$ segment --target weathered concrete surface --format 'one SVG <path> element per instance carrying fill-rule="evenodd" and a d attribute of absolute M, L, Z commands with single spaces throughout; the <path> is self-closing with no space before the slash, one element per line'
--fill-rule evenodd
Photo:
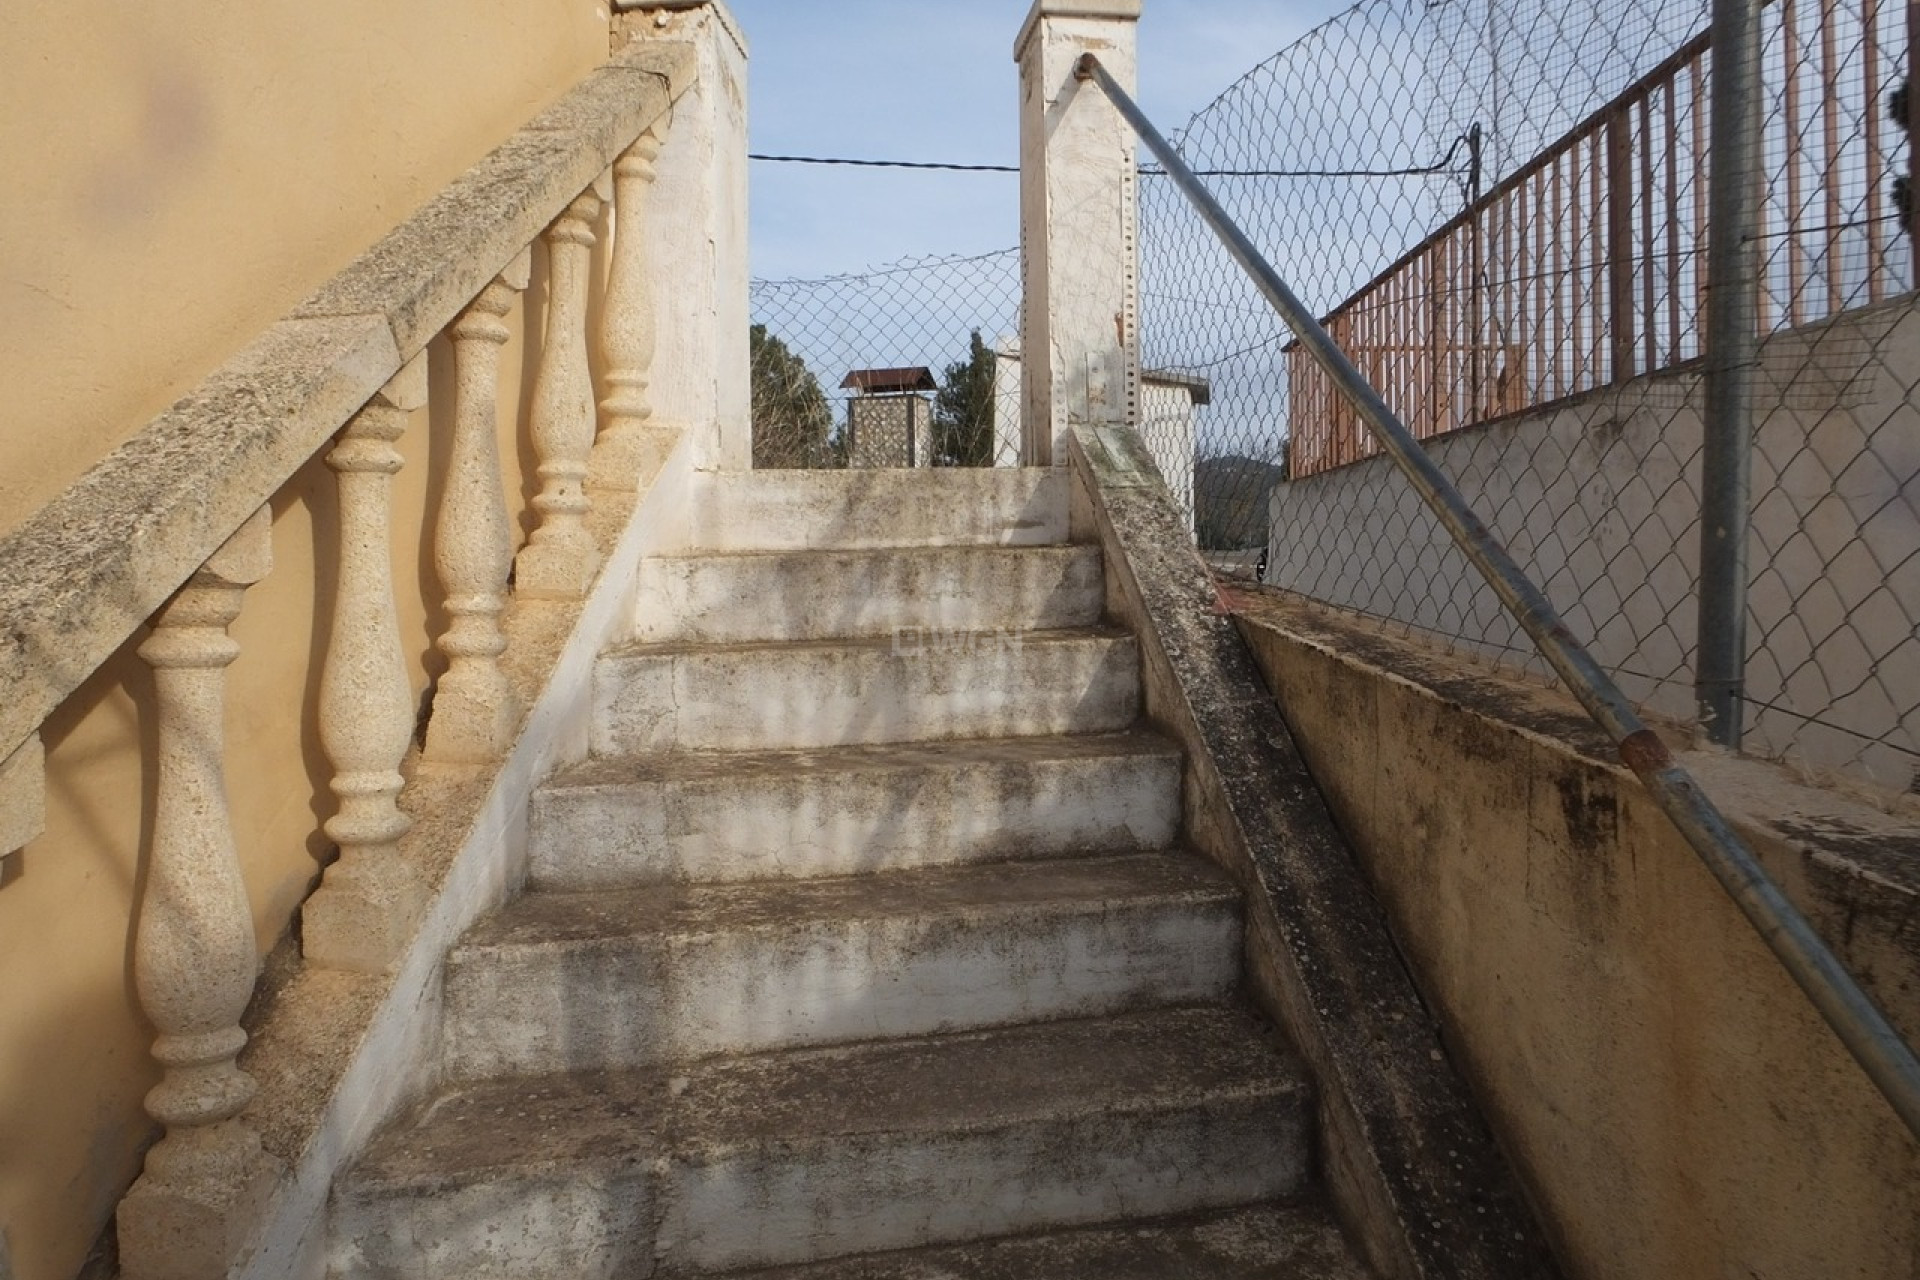
<path fill-rule="evenodd" d="M 1298 1070 L 1246 1014 L 1220 1009 L 1178 1009 L 958 1035 L 694 1062 L 659 1074 L 610 1074 L 493 1081 L 451 1093 L 380 1142 L 334 1197 L 337 1280 L 482 1274 L 494 1280 L 644 1273 L 643 1258 L 683 1271 L 807 1261 L 849 1253 L 1272 1200 L 1302 1188 L 1309 1100 Z M 598 1266 L 561 1272 L 540 1258 L 543 1243 L 563 1262 L 578 1258 L 569 1241 L 612 1241 Z M 559 1212 L 526 1212 L 529 1191 Z M 451 1234 L 429 1240 L 422 1224 L 445 1225 Z M 456 1221 L 448 1205 L 474 1210 Z"/>
<path fill-rule="evenodd" d="M 655 559 L 643 565 L 635 641 L 727 643 L 885 635 L 908 629 L 954 632 L 1052 629 L 1097 623 L 1104 603 L 1099 555 L 1092 547 L 901 548 L 673 557 Z"/>
<path fill-rule="evenodd" d="M 701 753 L 591 761 L 552 778 L 534 795 L 530 819 L 530 882 L 541 888 L 580 889 L 684 880 L 716 881 L 850 875 L 863 871 L 1088 853 L 1148 852 L 1169 846 L 1179 826 L 1180 752 L 1165 740 L 1147 734 L 1123 733 L 784 752 Z"/>
<path fill-rule="evenodd" d="M 623 892 L 526 895 L 474 930 L 447 958 L 445 1057 L 458 1077 L 638 1066 L 672 1059 L 1106 1013 L 1127 1007 L 1220 998 L 1235 982 L 1240 938 L 1239 896 L 1224 878 L 1198 858 L 1156 854 L 931 869 L 838 879 L 659 886 Z"/>
<path fill-rule="evenodd" d="M 1048 632 L 926 633 L 855 641 L 727 646 L 634 646 L 612 651 L 595 670 L 593 749 L 602 756 L 680 749 L 752 749 L 816 747 L 907 741 L 1113 731 L 1131 725 L 1139 708 L 1133 637 L 1105 629 Z"/>
<path fill-rule="evenodd" d="M 1072 1230 L 997 1239 L 979 1243 L 874 1254 L 828 1262 L 734 1273 L 728 1280 L 1128 1280 L 1362 1280 L 1368 1275 L 1352 1261 L 1338 1232 L 1319 1205 L 1262 1205 L 1137 1224 Z M 660 1280 L 691 1280 L 691 1273 L 666 1272 Z"/>
<path fill-rule="evenodd" d="M 1761 344 L 1755 412 L 1746 750 L 1854 775 L 1898 794 L 1920 783 L 1920 628 L 1920 411 L 1910 392 L 1920 377 L 1920 304 L 1907 295 L 1766 338 Z M 1695 363 L 1434 439 L 1424 446 L 1636 703 L 1676 719 L 1692 718 L 1704 378 Z M 1550 676 L 1521 630 L 1386 457 L 1376 457 L 1274 488 L 1268 583 L 1460 639 L 1461 647 Z"/>
<path fill-rule="evenodd" d="M 537 778 L 586 754 L 590 669 L 599 650 L 621 631 L 632 611 L 630 592 L 642 556 L 684 542 L 683 508 L 691 459 L 678 447 L 632 513 L 603 512 L 597 534 L 609 555 L 593 593 L 583 602 L 553 602 L 511 613 L 507 672 L 529 713 L 507 759 L 496 773 L 419 768 L 400 800 L 413 825 L 400 842 L 399 856 L 415 866 L 430 902 L 397 966 L 381 974 L 334 973 L 301 964 L 291 939 L 274 952 L 244 1023 L 252 1038 L 240 1061 L 261 1087 L 246 1117 L 260 1129 L 263 1147 L 289 1167 L 246 1255 L 231 1269 L 232 1280 L 320 1280 L 325 1271 L 325 1208 L 335 1173 L 376 1134 L 387 1118 L 430 1087 L 437 1073 L 441 966 L 447 950 L 475 920 L 497 907 L 524 878 L 526 801 Z"/>
<path fill-rule="evenodd" d="M 618 688 L 634 710 L 738 725 L 739 748 L 599 758 L 567 774 L 542 802 L 541 860 L 586 879 L 579 892 L 527 894 L 469 932 L 446 960 L 439 1064 L 450 1086 L 412 1121 L 392 1128 L 335 1194 L 335 1280 L 539 1277 L 707 1273 L 1277 1201 L 1302 1191 L 1310 1161 L 1308 1089 L 1256 1018 L 1231 1006 L 1244 948 L 1239 891 L 1208 861 L 1161 847 L 1175 837 L 1179 757 L 1165 742 L 1134 730 L 1073 738 L 1038 736 L 1058 716 L 1131 722 L 1138 708 L 1137 650 L 1129 637 L 1090 631 L 1011 633 L 1012 644 L 895 654 L 889 641 L 630 648 L 603 666 L 602 692 Z M 851 723 L 915 737 L 909 744 L 769 751 L 766 730 L 742 713 L 771 698 L 838 741 Z M 703 659 L 720 663 L 686 688 L 624 686 L 620 663 Z M 988 508 L 992 543 L 1057 479 L 1025 475 L 984 489 L 1017 500 Z M 855 670 L 842 684 L 812 684 L 822 655 L 839 653 Z M 856 522 L 863 513 L 839 478 L 823 491 Z M 1058 501 L 1034 511 L 1043 527 L 1065 531 Z M 1026 740 L 949 738 L 974 732 L 1036 732 Z M 1322 1228 L 1313 1248 L 1332 1256 L 1340 1242 Z M 893 681 L 887 663 L 929 674 Z M 917 491 L 883 484 L 888 502 Z M 940 515 L 967 541 L 964 519 Z"/>
<path fill-rule="evenodd" d="M 1071 456 L 1075 537 L 1100 543 L 1108 570 L 1108 613 L 1135 628 L 1142 646 L 1146 718 L 1185 748 L 1187 837 L 1232 875 L 1248 895 L 1248 980 L 1258 1001 L 1298 1046 L 1320 1088 L 1327 1181 L 1339 1214 L 1373 1266 L 1388 1277 L 1534 1278 L 1558 1274 L 1547 1247 L 1401 959 L 1385 918 L 1232 623 L 1224 614 L 1145 448 L 1131 430 L 1076 431 Z"/>
<path fill-rule="evenodd" d="M 703 476 L 692 501 L 692 543 L 710 552 L 827 548 L 844 549 L 958 545 L 1046 545 L 1067 541 L 1067 505 L 1064 478 L 1045 468 L 945 468 L 838 471 L 761 470 Z"/>
<path fill-rule="evenodd" d="M 1246 599 L 1243 626 L 1467 1073 L 1564 1244 L 1571 1272 L 1596 1279 L 1651 1276 L 1920 1276 L 1920 1149 L 1712 878 L 1570 698 L 1490 672 L 1296 598 L 1264 593 Z M 1920 1034 L 1920 831 L 1911 823 L 1805 787 L 1764 763 L 1694 754 L 1686 762 L 1907 1037 Z"/>
<path fill-rule="evenodd" d="M 330 1208 L 329 1277 L 336 1280 L 439 1280 L 445 1277 L 605 1278 L 646 1275 L 653 1262 L 653 1164 L 663 1151 L 656 1129 L 668 1089 L 659 1078 L 621 1080 L 584 1076 L 518 1082 L 439 1096 L 382 1138 L 336 1186 Z"/>

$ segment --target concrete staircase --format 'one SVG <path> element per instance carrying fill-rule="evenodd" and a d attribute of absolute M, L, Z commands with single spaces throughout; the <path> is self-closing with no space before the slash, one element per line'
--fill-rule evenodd
<path fill-rule="evenodd" d="M 1360 1277 L 1309 1188 L 1314 1101 L 1299 1064 L 1235 999 L 1242 953 L 1239 894 L 1221 873 L 1180 848 L 1180 755 L 1142 728 L 1134 639 L 1102 625 L 1102 569 L 1094 549 L 1067 545 L 1065 477 L 1040 471 L 838 473 L 763 472 L 711 478 L 693 500 L 693 553 L 647 564 L 633 641 L 603 656 L 596 677 L 591 761 L 551 779 L 532 800 L 529 889 L 466 937 L 446 960 L 442 1091 L 383 1135 L 334 1188 L 330 1260 L 336 1280 L 527 1280 L 738 1274 L 790 1277 Z"/>

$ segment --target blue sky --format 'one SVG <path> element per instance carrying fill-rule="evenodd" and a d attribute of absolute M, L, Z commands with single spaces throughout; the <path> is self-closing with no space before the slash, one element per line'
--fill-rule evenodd
<path fill-rule="evenodd" d="M 750 44 L 750 148 L 753 152 L 977 163 L 1017 163 L 1017 80 L 1010 50 L 1030 0 L 835 0 L 830 6 L 783 0 L 729 0 Z M 751 167 L 752 275 L 761 278 L 819 277 L 918 256 L 979 253 L 1017 244 L 1017 180 L 1013 175 L 867 171 L 757 162 Z M 1140 98 L 1148 113 L 1169 132 L 1252 66 L 1350 5 L 1351 0 L 1146 0 L 1140 28 Z"/>

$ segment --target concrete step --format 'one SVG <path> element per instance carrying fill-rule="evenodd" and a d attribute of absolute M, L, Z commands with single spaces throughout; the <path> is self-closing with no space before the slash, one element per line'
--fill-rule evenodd
<path fill-rule="evenodd" d="M 823 1262 L 724 1273 L 724 1280 L 1369 1280 L 1370 1272 L 1356 1261 L 1323 1206 L 1315 1203 L 1270 1203 L 1157 1220 L 1030 1234 L 968 1243 L 848 1257 Z M 654 1280 L 690 1280 L 716 1274 L 677 1270 L 656 1272 Z"/>
<path fill-rule="evenodd" d="M 1126 728 L 1138 717 L 1139 689 L 1135 640 L 1117 630 L 1069 630 L 1022 633 L 976 633 L 930 640 L 901 638 L 715 646 L 629 646 L 603 655 L 595 668 L 591 741 L 596 755 L 633 755 L 679 749 L 762 750 L 930 740 L 1104 732 Z"/>
<path fill-rule="evenodd" d="M 857 551 L 831 550 L 699 555 L 651 559 L 641 566 L 638 595 L 641 606 L 633 639 L 646 643 L 675 642 L 726 643 L 890 635 L 907 630 L 936 633 L 1040 630 L 1092 625 L 1102 617 L 1104 593 L 1099 549 L 1091 546 L 893 548 Z"/>
<path fill-rule="evenodd" d="M 696 550 L 731 551 L 960 545 L 1041 545 L 1066 542 L 1069 522 L 1065 471 L 1048 468 L 941 468 L 937 469 L 779 470 L 696 474 L 689 502 L 691 546 Z"/>
<path fill-rule="evenodd" d="M 924 869 L 836 879 L 663 886 L 615 892 L 526 895 L 471 931 L 446 961 L 444 1059 L 456 1079 L 637 1066 L 706 1056 L 1099 1014 L 1143 1004 L 1171 1004 L 1220 997 L 1233 985 L 1239 968 L 1241 919 L 1237 891 L 1222 874 L 1192 854 L 1147 854 Z"/>
<path fill-rule="evenodd" d="M 683 880 L 713 881 L 844 876 L 876 870 L 1092 853 L 1148 852 L 1169 846 L 1179 825 L 1181 759 L 1177 746 L 1150 733 L 1124 733 L 768 752 L 692 752 L 590 761 L 553 777 L 533 795 L 530 817 L 531 883 L 540 888 L 576 890 Z"/>
<path fill-rule="evenodd" d="M 1191 1007 L 940 1037 L 707 1060 L 664 1073 L 607 1073 L 496 1081 L 451 1091 L 382 1137 L 336 1187 L 332 1204 L 333 1280 L 458 1276 L 494 1280 L 598 1280 L 651 1274 L 653 1267 L 724 1271 L 1285 1199 L 1301 1190 L 1307 1168 L 1311 1099 L 1299 1067 L 1252 1018 L 1228 1007 Z"/>

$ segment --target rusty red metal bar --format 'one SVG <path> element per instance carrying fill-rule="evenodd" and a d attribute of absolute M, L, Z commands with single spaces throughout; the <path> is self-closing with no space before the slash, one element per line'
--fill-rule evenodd
<path fill-rule="evenodd" d="M 1422 438 L 1543 405 L 1699 356 L 1705 306 L 1706 158 L 1710 40 L 1702 31 L 1638 81 L 1451 218 L 1330 313 L 1326 324 Z M 1766 68 L 1783 108 L 1768 123 L 1775 168 L 1756 223 L 1763 245 L 1759 329 L 1803 324 L 1893 292 L 1886 161 L 1880 155 L 1887 75 L 1881 50 L 1906 44 L 1885 27 L 1892 6 L 1881 0 L 1778 0 L 1767 8 L 1778 38 Z M 1290 418 L 1297 436 L 1290 474 L 1302 477 L 1376 452 L 1315 364 L 1288 346 Z M 1864 95 L 1857 118 L 1842 113 L 1841 92 Z M 1302 449 L 1298 441 L 1323 435 L 1325 443 Z"/>

